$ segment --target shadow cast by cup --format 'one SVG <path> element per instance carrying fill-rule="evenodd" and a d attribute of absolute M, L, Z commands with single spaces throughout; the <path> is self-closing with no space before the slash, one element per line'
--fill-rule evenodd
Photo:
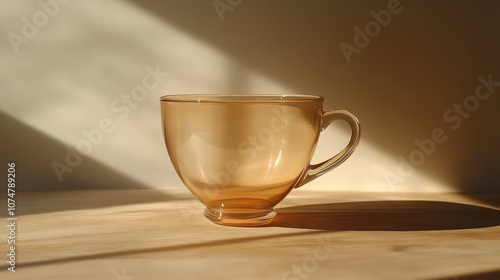
<path fill-rule="evenodd" d="M 363 202 L 353 202 L 320 204 L 289 207 L 276 209 L 277 215 L 268 226 L 336 231 L 413 231 L 465 229 L 491 227 L 500 225 L 500 211 L 495 209 L 456 203 L 429 201 L 367 201 Z"/>
<path fill-rule="evenodd" d="M 464 276 L 458 276 L 445 278 L 441 278 L 438 280 L 448 280 L 446 279 L 453 280 L 485 280 L 496 279 L 500 279 L 500 270 L 496 270 L 492 271 L 487 271 L 470 274 L 462 275 Z"/>

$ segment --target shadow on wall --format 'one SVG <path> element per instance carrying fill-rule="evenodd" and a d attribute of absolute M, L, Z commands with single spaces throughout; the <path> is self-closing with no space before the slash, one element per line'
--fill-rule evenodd
<path fill-rule="evenodd" d="M 347 61 L 339 46 L 342 41 L 355 46 L 355 26 L 364 28 L 367 23 L 374 20 L 371 10 L 376 12 L 387 8 L 388 1 L 317 1 L 305 4 L 301 1 L 246 1 L 223 12 L 223 22 L 211 2 L 201 5 L 196 1 L 185 1 L 175 6 L 167 1 L 146 0 L 132 3 L 141 7 L 183 30 L 202 39 L 225 53 L 239 63 L 288 86 L 299 93 L 319 94 L 326 97 L 326 108 L 346 108 L 356 114 L 362 122 L 364 139 L 372 143 L 394 158 L 401 156 L 409 161 L 412 150 L 423 150 L 415 144 L 415 139 L 425 143 L 437 128 L 446 140 L 442 143 L 428 144 L 423 159 L 414 158 L 421 166 L 415 167 L 420 171 L 461 191 L 474 192 L 500 192 L 500 177 L 497 172 L 500 167 L 500 132 L 497 124 L 500 87 L 489 88 L 477 78 L 500 81 L 500 52 L 500 38 L 492 35 L 500 32 L 500 20 L 495 13 L 500 7 L 498 1 L 482 1 L 481 5 L 468 1 L 433 1 L 419 2 L 401 1 L 400 12 L 391 16 L 391 21 L 355 53 L 350 55 L 351 63 Z M 485 100 L 474 99 L 476 87 L 481 84 L 483 95 L 493 91 Z M 392 172 L 399 176 L 396 165 Z"/>
<path fill-rule="evenodd" d="M 60 189 L 70 190 L 73 189 L 95 189 L 108 188 L 127 189 L 146 188 L 142 184 L 116 171 L 112 168 L 104 165 L 88 157 L 81 157 L 72 151 L 74 151 L 66 145 L 48 137 L 43 133 L 35 130 L 0 112 L 0 126 L 5 132 L 0 139 L 0 146 L 3 147 L 2 152 L 2 158 L 8 161 L 16 162 L 17 190 L 36 190 L 45 189 L 49 190 Z M 71 170 L 72 176 L 62 176 L 63 181 L 60 181 L 52 166 L 55 160 L 66 167 L 58 166 L 61 168 Z M 93 178 L 89 178 L 89 174 L 101 174 L 98 182 Z M 2 178 L 6 178 L 6 168 L 2 168 L 0 171 Z M 44 182 L 44 186 L 40 186 L 40 182 Z M 5 184 L 2 184 L 2 189 L 6 188 Z M 47 176 L 51 174 L 54 176 Z"/>

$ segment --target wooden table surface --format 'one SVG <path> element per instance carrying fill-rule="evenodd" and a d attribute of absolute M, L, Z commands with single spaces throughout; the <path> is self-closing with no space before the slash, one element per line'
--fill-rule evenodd
<path fill-rule="evenodd" d="M 467 196 L 458 194 L 347 193 L 315 192 L 300 189 L 294 191 L 276 207 L 278 214 L 273 223 L 264 227 L 248 228 L 220 226 L 211 223 L 202 214 L 203 206 L 186 191 L 130 190 L 101 190 L 26 192 L 17 194 L 16 273 L 7 271 L 6 256 L 7 227 L 2 226 L 0 243 L 2 256 L 0 279 L 91 279 L 116 280 L 169 279 L 293 279 L 500 279 L 500 195 Z"/>

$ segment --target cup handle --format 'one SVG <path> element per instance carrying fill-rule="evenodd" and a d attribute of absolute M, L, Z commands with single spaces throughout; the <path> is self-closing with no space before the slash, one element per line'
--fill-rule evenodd
<path fill-rule="evenodd" d="M 322 114 L 322 126 L 321 131 L 327 128 L 334 120 L 343 120 L 347 122 L 351 128 L 351 137 L 349 142 L 343 150 L 331 158 L 318 164 L 309 165 L 301 182 L 294 187 L 297 188 L 321 176 L 342 164 L 354 151 L 360 140 L 361 128 L 358 119 L 351 113 L 345 110 L 331 110 Z"/>

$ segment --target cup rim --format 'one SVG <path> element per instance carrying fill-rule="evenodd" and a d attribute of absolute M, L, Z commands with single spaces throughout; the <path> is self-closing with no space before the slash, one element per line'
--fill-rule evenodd
<path fill-rule="evenodd" d="M 160 97 L 160 102 L 180 102 L 203 103 L 286 103 L 309 102 L 316 102 L 325 100 L 322 96 L 301 94 L 229 94 L 175 94 L 173 95 L 165 95 Z"/>

